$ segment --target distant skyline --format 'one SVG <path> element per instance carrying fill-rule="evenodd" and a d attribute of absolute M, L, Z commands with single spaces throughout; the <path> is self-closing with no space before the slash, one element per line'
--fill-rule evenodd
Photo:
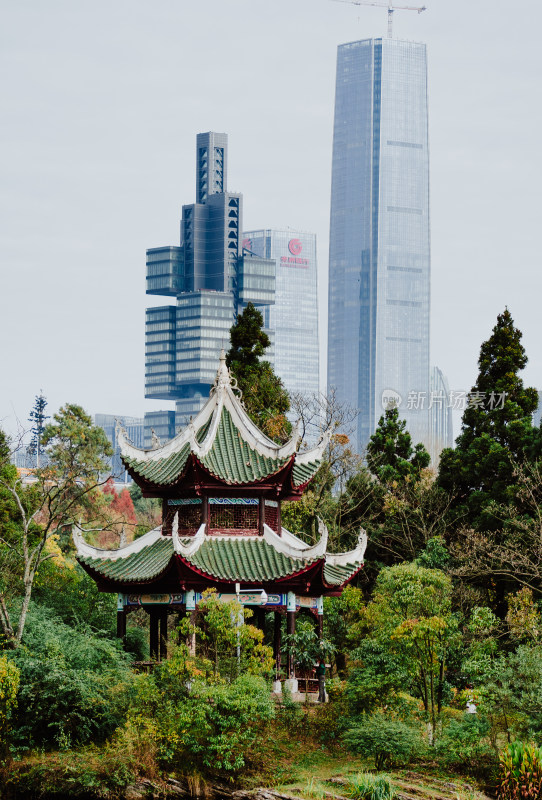
<path fill-rule="evenodd" d="M 65 402 L 79 402 L 88 412 L 141 416 L 162 402 L 144 400 L 143 320 L 145 304 L 145 249 L 177 240 L 181 201 L 194 195 L 193 139 L 198 131 L 219 130 L 230 135 L 230 189 L 242 188 L 246 202 L 245 229 L 281 227 L 314 231 L 318 237 L 320 319 L 326 321 L 329 215 L 335 63 L 338 44 L 386 34 L 386 10 L 321 0 L 277 0 L 272 5 L 254 0 L 208 0 L 197 3 L 175 0 L 75 3 L 68 1 L 3 3 L 1 39 L 2 81 L 0 253 L 3 267 L 0 425 L 13 433 L 17 416 L 25 426 L 35 396 L 42 388 L 52 413 Z M 445 371 L 451 390 L 468 390 L 476 379 L 479 348 L 506 304 L 521 331 L 530 362 L 523 376 L 528 385 L 542 386 L 539 249 L 537 245 L 542 159 L 539 146 L 542 7 L 530 1 L 507 2 L 432 0 L 424 14 L 396 11 L 394 36 L 428 43 L 432 248 L 431 361 Z M 325 323 L 320 342 L 324 356 Z"/>

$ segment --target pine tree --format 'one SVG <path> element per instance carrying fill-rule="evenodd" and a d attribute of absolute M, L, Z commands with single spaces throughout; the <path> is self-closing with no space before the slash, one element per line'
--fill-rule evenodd
<path fill-rule="evenodd" d="M 263 315 L 252 303 L 248 303 L 244 311 L 238 316 L 237 321 L 230 330 L 231 347 L 226 356 L 226 362 L 232 375 L 237 380 L 247 412 L 256 424 L 271 438 L 279 442 L 285 441 L 291 433 L 291 425 L 286 416 L 290 407 L 289 396 L 280 379 L 274 372 L 269 362 L 260 360 L 270 345 L 270 339 L 263 329 Z"/>
<path fill-rule="evenodd" d="M 454 493 L 456 506 L 460 506 L 465 514 L 465 521 L 481 529 L 495 527 L 496 523 L 489 508 L 491 503 L 507 503 L 513 501 L 516 494 L 514 463 L 522 460 L 533 444 L 532 412 L 537 408 L 538 398 L 535 388 L 525 388 L 519 373 L 527 364 L 527 356 L 521 343 L 522 333 L 515 326 L 508 308 L 500 315 L 489 339 L 482 344 L 478 362 L 479 376 L 469 395 L 469 403 L 463 415 L 461 433 L 456 442 L 456 448 L 443 450 L 440 461 L 439 484 L 446 490 Z"/>
<path fill-rule="evenodd" d="M 367 462 L 369 469 L 379 480 L 382 484 L 391 485 L 419 479 L 422 469 L 429 467 L 430 457 L 422 443 L 413 446 L 411 436 L 406 427 L 406 421 L 400 419 L 397 407 L 393 406 L 386 410 L 384 415 L 380 419 L 375 433 L 371 436 L 367 448 Z"/>
<path fill-rule="evenodd" d="M 29 415 L 29 422 L 33 424 L 30 430 L 31 435 L 31 439 L 27 450 L 27 454 L 35 459 L 35 465 L 39 470 L 40 466 L 40 459 L 42 452 L 42 438 L 45 427 L 45 421 L 50 418 L 45 413 L 47 401 L 40 389 L 40 394 L 35 397 L 34 405 Z"/>

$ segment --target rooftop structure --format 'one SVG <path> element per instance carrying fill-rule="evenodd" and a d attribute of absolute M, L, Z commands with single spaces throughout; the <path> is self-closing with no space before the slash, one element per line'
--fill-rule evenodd
<path fill-rule="evenodd" d="M 117 433 L 123 464 L 146 496 L 161 498 L 163 506 L 162 525 L 118 550 L 99 550 L 86 543 L 80 530 L 73 531 L 79 563 L 93 577 L 101 591 L 118 593 L 118 636 L 125 636 L 126 616 L 130 609 L 142 606 L 149 612 L 151 628 L 151 656 L 166 657 L 167 610 L 185 613 L 194 611 L 205 589 L 214 588 L 224 600 L 238 595 L 244 604 L 275 612 L 275 652 L 278 679 L 280 667 L 280 614 L 287 614 L 289 632 L 294 633 L 296 611 L 301 607 L 313 611 L 321 631 L 324 595 L 339 595 L 343 587 L 362 568 L 366 537 L 363 532 L 354 551 L 335 555 L 327 552 L 327 529 L 320 523 L 320 540 L 312 547 L 281 525 L 281 502 L 299 499 L 317 471 L 329 438 L 326 432 L 316 446 L 303 453 L 298 452 L 299 437 L 297 428 L 287 443 L 279 445 L 263 434 L 248 416 L 222 354 L 209 399 L 198 415 L 172 440 L 162 445 L 156 440 L 153 449 L 140 449 L 131 444 L 124 430 Z M 295 683 L 294 663 L 290 656 L 287 667 L 287 679 Z"/>

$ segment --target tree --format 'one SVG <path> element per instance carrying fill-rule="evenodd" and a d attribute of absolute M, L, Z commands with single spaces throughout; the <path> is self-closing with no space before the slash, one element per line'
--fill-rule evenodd
<path fill-rule="evenodd" d="M 367 462 L 371 473 L 375 475 L 381 483 L 389 487 L 393 487 L 405 482 L 418 480 L 423 469 L 429 466 L 430 457 L 422 443 L 418 443 L 413 447 L 410 433 L 406 429 L 406 420 L 399 420 L 399 412 L 397 406 L 387 407 L 384 415 L 380 419 L 375 433 L 371 436 L 367 448 Z"/>
<path fill-rule="evenodd" d="M 56 556 L 58 551 L 57 539 L 84 515 L 91 516 L 94 510 L 93 496 L 102 482 L 99 475 L 108 469 L 104 458 L 112 454 L 112 448 L 102 429 L 93 426 L 91 419 L 79 406 L 67 404 L 54 417 L 54 423 L 47 425 L 42 433 L 42 442 L 46 449 L 47 465 L 34 470 L 34 482 L 25 487 L 19 477 L 4 464 L 0 472 L 0 485 L 15 510 L 15 525 L 0 532 L 0 558 L 9 562 L 11 572 L 8 580 L 3 579 L 0 592 L 0 627 L 8 646 L 15 648 L 20 644 L 37 571 L 44 562 Z M 17 596 L 19 603 L 12 603 Z"/>
<path fill-rule="evenodd" d="M 250 417 L 269 437 L 279 442 L 286 441 L 291 432 L 291 425 L 286 416 L 290 407 L 288 394 L 278 376 L 276 376 L 269 362 L 261 360 L 271 341 L 263 329 L 263 316 L 252 303 L 248 303 L 244 311 L 238 316 L 237 321 L 230 330 L 231 347 L 226 356 L 226 362 L 242 393 L 244 405 Z"/>
<path fill-rule="evenodd" d="M 538 397 L 535 388 L 525 388 L 519 373 L 527 365 L 527 357 L 521 343 L 522 333 L 515 326 L 510 312 L 506 309 L 498 317 L 490 338 L 482 344 L 478 361 L 479 371 L 477 380 L 470 392 L 468 405 L 463 415 L 461 433 L 457 440 L 455 449 L 445 449 L 441 455 L 438 482 L 445 490 L 455 495 L 454 505 L 460 507 L 466 521 L 479 529 L 494 529 L 500 524 L 491 511 L 491 503 L 505 504 L 516 498 L 517 484 L 514 474 L 514 464 L 523 462 L 525 454 L 533 444 L 532 414 L 537 407 Z"/>
<path fill-rule="evenodd" d="M 451 609 L 452 584 L 450 578 L 440 570 L 423 568 L 414 563 L 402 563 L 382 570 L 378 576 L 373 598 L 363 613 L 361 625 L 357 629 L 362 633 L 364 628 L 379 645 L 378 654 L 382 664 L 386 664 L 385 651 L 395 657 L 388 660 L 393 671 L 403 670 L 409 677 L 411 686 L 422 700 L 431 728 L 431 740 L 433 740 L 442 707 L 447 656 L 456 634 L 457 624 Z"/>
<path fill-rule="evenodd" d="M 45 415 L 45 410 L 47 405 L 47 401 L 41 389 L 40 394 L 35 397 L 34 405 L 29 415 L 29 421 L 32 425 L 30 432 L 31 434 L 31 439 L 27 450 L 27 454 L 35 457 L 35 467 L 40 468 L 40 458 L 43 446 L 42 439 L 45 428 L 45 421 L 50 417 Z"/>

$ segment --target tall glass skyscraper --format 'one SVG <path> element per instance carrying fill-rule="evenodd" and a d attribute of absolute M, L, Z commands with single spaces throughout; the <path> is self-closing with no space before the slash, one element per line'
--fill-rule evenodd
<path fill-rule="evenodd" d="M 359 409 L 357 447 L 363 450 L 389 400 L 397 402 L 414 440 L 429 443 L 429 338 L 430 282 L 429 174 L 426 49 L 424 44 L 377 37 L 342 45 L 338 49 L 333 152 L 330 233 L 329 292 L 328 384 L 336 388 L 340 399 Z"/>
<path fill-rule="evenodd" d="M 274 369 L 290 393 L 315 393 L 319 391 L 319 355 L 316 235 L 289 229 L 252 230 L 243 234 L 243 252 L 250 252 L 262 258 L 275 260 L 276 266 L 275 303 L 262 308 L 265 326 L 274 333 Z"/>

